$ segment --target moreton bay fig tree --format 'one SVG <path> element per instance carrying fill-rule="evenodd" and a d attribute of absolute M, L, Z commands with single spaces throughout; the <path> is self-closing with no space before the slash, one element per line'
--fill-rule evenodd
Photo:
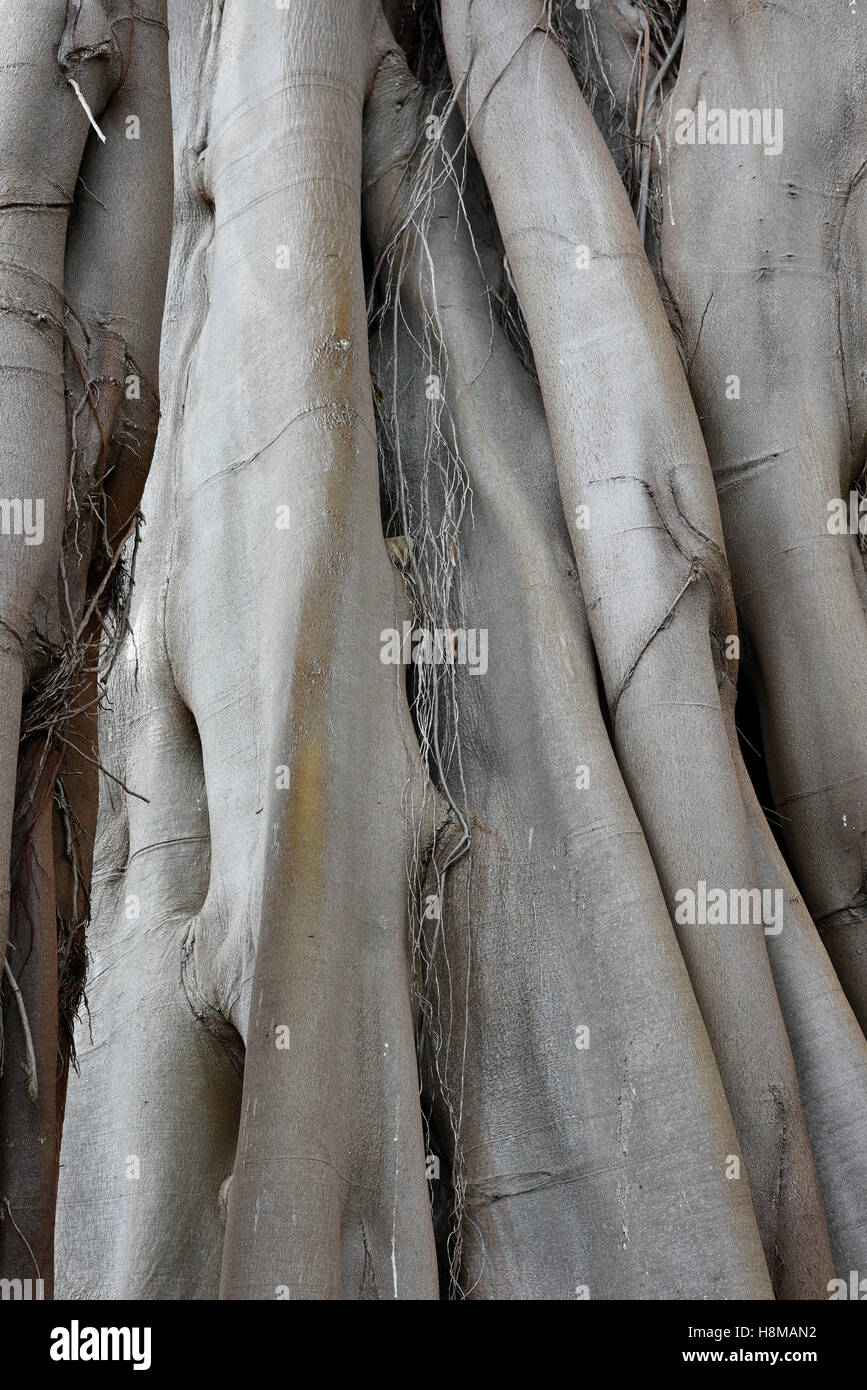
<path fill-rule="evenodd" d="M 867 20 L 855 0 L 585 0 L 0 0 L 0 1001 L 0 1277 L 70 1299 L 305 1299 L 812 1300 L 836 1298 L 867 1265 L 867 549 L 864 259 L 867 254 Z"/>

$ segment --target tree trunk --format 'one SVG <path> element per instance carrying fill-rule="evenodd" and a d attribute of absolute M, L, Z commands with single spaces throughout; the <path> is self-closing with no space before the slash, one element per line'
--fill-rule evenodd
<path fill-rule="evenodd" d="M 864 24 L 849 4 L 779 7 L 621 0 L 385 0 L 180 3 L 127 16 L 84 1 L 5 26 L 4 65 L 38 53 L 43 77 L 10 78 L 4 95 L 4 395 L 9 499 L 37 486 L 45 501 L 43 546 L 4 535 L 0 699 L 7 714 L 0 808 L 12 889 L 0 1107 L 0 1274 L 48 1267 L 65 1080 L 64 1023 L 77 1007 L 88 915 L 87 998 L 67 1107 L 56 1219 L 58 1290 L 67 1298 L 815 1299 L 867 1261 L 867 1073 L 863 973 L 867 572 L 858 535 L 828 525 L 863 473 Z M 174 218 L 159 358 L 164 407 L 138 535 L 134 521 L 153 443 L 169 201 L 166 18 L 174 148 Z M 757 750 L 744 733 L 750 699 L 758 708 Z"/>
<path fill-rule="evenodd" d="M 97 802 L 96 701 L 104 683 L 98 665 L 108 666 L 122 628 L 126 599 L 123 546 L 137 525 L 138 506 L 156 435 L 158 348 L 171 225 L 172 181 L 165 3 L 149 0 L 132 15 L 120 4 L 42 0 L 24 8 L 3 0 L 0 58 L 4 73 L 0 118 L 4 133 L 0 167 L 0 342 L 3 520 L 0 554 L 0 852 L 4 860 L 0 893 L 0 964 L 4 969 L 2 1077 L 0 1091 L 0 1270 L 14 1278 L 42 1278 L 51 1290 L 54 1205 L 72 1026 L 84 978 L 84 939 Z"/>

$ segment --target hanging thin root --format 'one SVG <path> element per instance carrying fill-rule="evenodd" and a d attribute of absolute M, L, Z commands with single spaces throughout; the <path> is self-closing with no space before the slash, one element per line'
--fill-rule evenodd
<path fill-rule="evenodd" d="M 7 960 L 4 964 L 4 971 L 16 1001 L 25 1041 L 26 1055 L 24 1070 L 28 1080 L 28 1095 L 31 1101 L 35 1103 L 38 1098 L 38 1088 L 36 1056 L 22 993 Z"/>

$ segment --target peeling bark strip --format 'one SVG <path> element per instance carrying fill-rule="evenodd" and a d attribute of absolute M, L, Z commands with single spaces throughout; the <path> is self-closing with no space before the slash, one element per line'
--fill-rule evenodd
<path fill-rule="evenodd" d="M 10 1218 L 0 1225 L 0 1268 L 5 1276 L 42 1277 L 51 1292 L 54 1198 L 72 1024 L 81 996 L 96 804 L 98 645 L 104 632 L 121 632 L 124 620 L 122 547 L 132 529 L 156 434 L 158 347 L 171 220 L 170 124 L 165 4 L 102 5 L 89 0 L 29 4 L 0 4 L 0 127 L 0 434 L 4 440 L 0 491 L 27 515 L 35 497 L 39 530 L 4 526 L 0 542 L 0 848 L 3 857 L 0 940 L 7 989 L 3 991 L 4 1058 L 0 1088 L 0 1202 Z M 132 108 L 146 124 L 139 143 L 127 141 L 125 123 Z"/>
<path fill-rule="evenodd" d="M 60 1292 L 69 1297 L 277 1299 L 821 1299 L 867 1261 L 867 1042 L 842 987 L 858 1007 L 865 872 L 860 804 L 867 578 L 858 541 L 827 529 L 828 500 L 848 496 L 864 463 L 859 299 L 864 228 L 864 33 L 841 3 L 822 64 L 815 9 L 593 0 L 385 0 L 326 0 L 170 0 L 176 214 L 160 358 L 164 405 L 133 595 L 119 570 L 153 448 L 166 223 L 165 17 L 72 1 L 54 8 L 53 48 L 15 19 L 45 63 L 43 97 L 19 86 L 3 215 L 19 239 L 0 268 L 0 331 L 15 392 L 0 399 L 13 443 L 0 576 L 20 604 L 0 610 L 10 706 L 26 733 L 9 802 L 13 911 L 0 1104 L 13 1095 L 24 1144 L 0 1170 L 0 1238 L 22 1277 L 40 1277 L 52 1228 L 32 1125 L 56 1122 L 57 947 L 63 1012 L 80 987 L 98 762 L 104 763 L 93 884 L 88 1020 L 76 1031 L 81 1074 L 71 1085 L 56 1220 Z M 789 871 L 748 777 L 734 723 L 741 640 L 757 697 Z M 79 142 L 55 170 L 30 126 L 55 105 L 54 132 Z M 110 677 L 94 750 L 98 671 L 80 653 L 103 627 Z M 680 921 L 679 905 L 721 897 L 737 921 Z M 676 112 L 695 112 L 694 142 L 675 138 Z M 153 120 L 146 179 L 135 174 Z M 47 402 L 52 439 L 33 425 Z M 43 447 L 47 482 L 30 484 Z"/>

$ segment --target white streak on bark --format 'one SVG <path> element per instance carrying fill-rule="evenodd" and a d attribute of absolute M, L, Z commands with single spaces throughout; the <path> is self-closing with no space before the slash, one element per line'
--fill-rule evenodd
<path fill-rule="evenodd" d="M 72 87 L 85 112 L 92 127 L 102 142 L 106 144 L 106 138 L 98 125 L 86 100 L 77 82 L 71 78 L 66 79 Z"/>

